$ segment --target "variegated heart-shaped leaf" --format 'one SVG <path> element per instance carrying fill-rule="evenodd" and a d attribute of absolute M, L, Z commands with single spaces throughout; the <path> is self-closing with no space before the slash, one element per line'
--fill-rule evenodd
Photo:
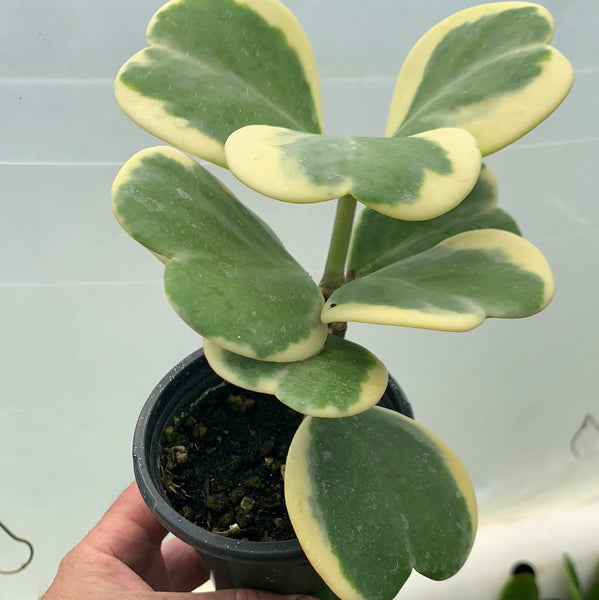
<path fill-rule="evenodd" d="M 480 170 L 480 153 L 472 136 L 462 129 L 440 129 L 405 138 L 341 138 L 310 134 L 273 127 L 255 125 L 246 127 L 233 133 L 227 141 L 225 150 L 228 166 L 235 176 L 250 187 L 268 196 L 287 202 L 319 202 L 350 195 L 377 211 L 395 218 L 414 220 L 430 219 L 446 212 L 461 202 L 474 186 Z"/>
<path fill-rule="evenodd" d="M 340 417 L 353 415 L 368 409 L 377 403 L 385 391 L 388 381 L 388 374 L 383 364 L 367 350 L 356 344 L 330 334 L 325 344 L 319 353 L 305 360 L 291 363 L 276 363 L 250 359 L 227 351 L 212 342 L 205 341 L 204 350 L 206 358 L 215 372 L 228 381 L 243 388 L 274 395 L 282 402 L 297 411 L 305 414 L 322 417 Z"/>
<path fill-rule="evenodd" d="M 318 317 L 324 300 L 317 286 L 302 267 L 290 256 L 270 228 L 236 199 L 222 184 L 188 156 L 172 148 L 158 147 L 145 150 L 132 157 L 119 172 L 113 184 L 112 199 L 115 217 L 131 236 L 165 261 L 165 287 L 169 300 L 182 319 L 203 336 L 236 353 L 263 360 L 292 361 L 304 359 L 318 352 L 326 340 L 327 328 Z"/>
<path fill-rule="evenodd" d="M 549 265 L 539 250 L 529 242 L 510 232 L 492 229 L 479 229 L 458 234 L 447 239 L 428 250 L 399 261 L 345 285 L 334 292 L 323 308 L 322 319 L 326 322 L 353 321 L 406 326 L 448 331 L 466 331 L 479 325 L 488 317 L 512 318 L 529 316 L 543 309 L 553 297 L 554 283 Z"/>
<path fill-rule="evenodd" d="M 351 280 L 360 277 L 430 248 L 449 237 L 468 230 L 491 228 L 520 233 L 518 226 L 508 214 L 496 207 L 497 197 L 497 184 L 494 175 L 487 166 L 483 165 L 478 181 L 468 197 L 452 210 L 439 217 L 426 221 L 406 221 L 389 218 L 370 209 L 366 209 L 361 213 L 354 232 L 348 265 L 348 270 Z"/>
<path fill-rule="evenodd" d="M 388 409 L 374 408 L 353 417 L 334 419 L 305 418 L 294 437 L 287 458 L 285 476 L 285 495 L 288 512 L 299 541 L 310 562 L 334 593 L 344 600 L 392 600 L 413 570 L 433 579 L 445 579 L 458 571 L 469 554 L 476 528 L 476 504 L 473 489 L 465 469 L 453 452 L 439 439 L 416 422 Z"/>
<path fill-rule="evenodd" d="M 440 127 L 462 127 L 473 133 L 484 157 L 520 138 L 548 116 L 562 101 L 570 90 L 573 80 L 573 70 L 568 61 L 555 49 L 547 45 L 553 34 L 553 20 L 549 12 L 541 6 L 525 2 L 498 2 L 475 6 L 454 14 L 434 27 L 419 40 L 408 56 L 399 74 L 392 100 L 386 133 L 390 136 L 405 136 Z"/>
<path fill-rule="evenodd" d="M 235 130 L 248 124 L 261 123 L 288 127 L 318 133 L 322 128 L 321 102 L 316 65 L 310 44 L 301 27 L 291 12 L 276 0 L 179 0 L 166 3 L 153 17 L 148 27 L 146 36 L 149 47 L 136 54 L 121 69 L 114 84 L 118 104 L 130 118 L 152 134 L 190 153 L 220 165 L 225 165 L 223 146 L 228 136 Z"/>

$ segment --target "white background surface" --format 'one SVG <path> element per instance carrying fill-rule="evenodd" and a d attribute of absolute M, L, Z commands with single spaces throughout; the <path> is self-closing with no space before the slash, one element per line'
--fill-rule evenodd
<path fill-rule="evenodd" d="M 0 351 L 0 520 L 36 545 L 35 561 L 19 575 L 0 576 L 0 599 L 35 600 L 51 579 L 61 556 L 86 532 L 132 476 L 130 444 L 137 414 L 158 378 L 201 342 L 173 313 L 162 294 L 162 265 L 120 231 L 110 212 L 109 190 L 118 168 L 135 151 L 158 142 L 121 115 L 112 97 L 112 79 L 122 63 L 144 45 L 144 29 L 160 0 L 25 0 L 3 3 L 0 24 Z M 500 205 L 517 219 L 526 237 L 542 249 L 554 269 L 558 294 L 548 310 L 526 321 L 493 321 L 468 334 L 448 334 L 352 324 L 349 337 L 372 348 L 407 391 L 420 421 L 437 432 L 462 457 L 476 484 L 483 525 L 472 556 L 464 571 L 450 582 L 432 584 L 413 577 L 400 598 L 492 598 L 514 560 L 527 559 L 537 564 L 546 597 L 562 590 L 557 567 L 565 550 L 573 555 L 586 578 L 599 554 L 599 453 L 596 435 L 584 438 L 584 458 L 574 458 L 569 442 L 589 412 L 599 417 L 599 325 L 594 314 L 599 290 L 599 206 L 597 199 L 599 136 L 596 102 L 599 85 L 599 5 L 596 0 L 546 1 L 556 20 L 555 46 L 570 58 L 576 70 L 576 86 L 563 107 L 536 131 L 487 161 L 499 179 Z M 382 135 L 388 106 L 400 63 L 419 35 L 441 18 L 472 3 L 459 0 L 376 0 L 287 0 L 312 40 L 320 70 L 327 131 L 332 134 Z M 272 225 L 290 249 L 317 279 L 320 275 L 334 207 L 331 203 L 306 207 L 279 204 L 248 193 L 228 177 L 225 182 Z M 26 553 L 0 532 L 0 570 L 18 566 Z"/>

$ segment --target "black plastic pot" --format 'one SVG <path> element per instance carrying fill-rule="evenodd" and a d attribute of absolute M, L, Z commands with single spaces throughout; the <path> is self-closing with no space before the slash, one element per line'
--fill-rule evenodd
<path fill-rule="evenodd" d="M 322 581 L 308 562 L 297 540 L 277 542 L 253 542 L 231 539 L 208 531 L 187 520 L 174 510 L 167 500 L 161 482 L 158 464 L 161 432 L 186 406 L 197 399 L 207 389 L 217 386 L 224 381 L 209 367 L 201 348 L 176 365 L 159 383 L 150 395 L 141 412 L 134 434 L 133 453 L 135 478 L 145 502 L 163 525 L 173 534 L 197 550 L 203 564 L 210 573 L 216 589 L 239 588 L 256 588 L 284 594 L 316 594 Z M 412 409 L 399 386 L 391 377 L 386 392 L 379 404 L 412 417 Z"/>

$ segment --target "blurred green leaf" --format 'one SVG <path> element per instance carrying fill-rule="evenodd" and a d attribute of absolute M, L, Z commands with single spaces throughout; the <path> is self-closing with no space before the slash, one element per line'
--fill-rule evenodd
<path fill-rule="evenodd" d="M 595 568 L 594 577 L 587 600 L 599 600 L 599 562 Z"/>
<path fill-rule="evenodd" d="M 564 554 L 563 559 L 563 566 L 566 585 L 571 600 L 585 600 L 584 596 L 576 570 L 572 560 L 567 554 Z"/>
<path fill-rule="evenodd" d="M 500 600 L 538 600 L 539 596 L 539 592 L 534 571 L 528 565 L 524 564 L 524 569 L 518 568 L 522 565 L 518 565 L 501 591 Z"/>

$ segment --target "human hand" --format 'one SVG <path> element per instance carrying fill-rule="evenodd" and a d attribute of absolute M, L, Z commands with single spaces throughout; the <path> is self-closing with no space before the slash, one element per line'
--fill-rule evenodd
<path fill-rule="evenodd" d="M 206 581 L 208 577 L 200 562 L 196 551 L 178 539 L 170 540 L 163 544 L 167 531 L 156 519 L 145 504 L 135 484 L 131 484 L 114 503 L 94 528 L 61 561 L 56 578 L 41 600 L 257 600 L 297 600 L 298 596 L 283 596 L 256 590 L 222 590 L 201 595 L 188 593 Z"/>

